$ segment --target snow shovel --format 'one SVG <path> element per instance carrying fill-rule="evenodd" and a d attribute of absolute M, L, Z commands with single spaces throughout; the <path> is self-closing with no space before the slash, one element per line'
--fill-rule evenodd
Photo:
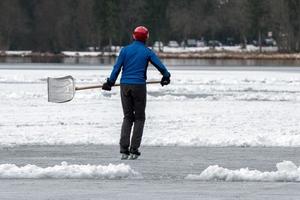
<path fill-rule="evenodd" d="M 48 87 L 48 102 L 59 103 L 64 103 L 70 101 L 74 98 L 75 92 L 79 90 L 93 89 L 98 88 L 102 88 L 102 85 L 97 85 L 85 86 L 79 87 L 75 86 L 75 81 L 73 77 L 71 76 L 66 76 L 64 77 L 54 78 L 48 77 L 47 81 Z M 159 81 L 149 81 L 151 82 L 147 82 L 147 84 L 156 84 L 161 82 Z M 113 86 L 120 86 L 120 84 L 116 84 Z"/>

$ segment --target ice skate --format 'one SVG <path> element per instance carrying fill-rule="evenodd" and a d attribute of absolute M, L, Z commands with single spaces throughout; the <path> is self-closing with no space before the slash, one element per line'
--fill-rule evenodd
<path fill-rule="evenodd" d="M 127 160 L 129 157 L 129 155 L 124 153 L 122 153 L 121 156 L 121 160 Z"/>

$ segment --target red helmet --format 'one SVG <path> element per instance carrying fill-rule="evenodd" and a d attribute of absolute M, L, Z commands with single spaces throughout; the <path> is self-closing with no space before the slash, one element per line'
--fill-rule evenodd
<path fill-rule="evenodd" d="M 133 36 L 132 34 L 134 40 L 139 40 L 144 42 L 148 39 L 149 35 L 149 32 L 147 28 L 143 26 L 139 26 L 135 28 L 133 34 Z"/>

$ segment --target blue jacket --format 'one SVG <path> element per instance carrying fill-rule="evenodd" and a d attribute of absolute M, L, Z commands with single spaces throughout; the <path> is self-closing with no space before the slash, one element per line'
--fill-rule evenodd
<path fill-rule="evenodd" d="M 171 75 L 166 68 L 161 62 L 154 52 L 145 46 L 143 42 L 138 41 L 134 41 L 133 43 L 125 47 L 121 50 L 118 58 L 114 66 L 109 79 L 110 82 L 115 83 L 119 74 L 122 68 L 122 74 L 120 82 L 122 84 L 145 84 L 146 82 L 147 76 L 146 76 L 148 64 L 150 62 L 159 70 L 162 75 L 167 77 Z"/>

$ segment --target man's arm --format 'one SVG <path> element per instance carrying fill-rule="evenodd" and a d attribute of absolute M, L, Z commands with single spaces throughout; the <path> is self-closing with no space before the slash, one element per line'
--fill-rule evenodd
<path fill-rule="evenodd" d="M 170 77 L 170 74 L 167 69 L 162 63 L 155 53 L 152 51 L 150 51 L 149 62 L 150 60 L 151 64 L 153 64 L 163 76 L 164 77 Z"/>
<path fill-rule="evenodd" d="M 149 59 L 152 64 L 158 69 L 163 76 L 161 80 L 161 84 L 162 86 L 167 85 L 170 83 L 170 78 L 171 74 L 169 73 L 167 69 L 162 63 L 159 58 L 158 58 L 154 52 L 150 51 L 150 59 Z"/>
<path fill-rule="evenodd" d="M 120 53 L 114 66 L 110 76 L 109 79 L 110 82 L 114 84 L 115 84 L 116 81 L 121 70 L 122 64 L 123 66 L 124 56 L 125 56 L 124 53 L 124 47 L 120 52 Z"/>
<path fill-rule="evenodd" d="M 124 52 L 123 48 L 120 52 L 120 53 L 114 66 L 110 76 L 111 77 L 107 78 L 107 81 L 103 84 L 102 89 L 105 90 L 110 91 L 112 86 L 114 86 L 114 85 L 121 70 L 122 64 L 123 66 L 124 56 Z"/>

